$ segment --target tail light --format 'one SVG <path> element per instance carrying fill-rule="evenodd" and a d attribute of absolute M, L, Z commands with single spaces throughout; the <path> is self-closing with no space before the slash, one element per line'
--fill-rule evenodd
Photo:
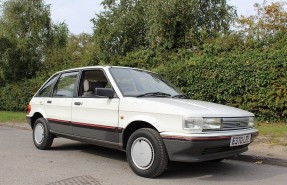
<path fill-rule="evenodd" d="M 30 113 L 31 109 L 31 105 L 29 104 L 27 108 L 28 113 Z"/>

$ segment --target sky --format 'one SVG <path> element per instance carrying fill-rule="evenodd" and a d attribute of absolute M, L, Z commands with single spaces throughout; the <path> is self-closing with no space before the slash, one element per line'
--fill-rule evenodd
<path fill-rule="evenodd" d="M 69 30 L 72 34 L 89 33 L 93 33 L 93 25 L 90 20 L 95 17 L 95 15 L 104 10 L 101 4 L 101 0 L 45 0 L 45 4 L 51 5 L 51 16 L 54 23 L 65 22 L 68 26 Z M 252 15 L 255 13 L 253 4 L 257 3 L 262 4 L 263 0 L 226 0 L 229 4 L 236 7 L 238 15 Z M 267 0 L 267 4 L 274 2 L 281 1 L 279 0 Z"/>

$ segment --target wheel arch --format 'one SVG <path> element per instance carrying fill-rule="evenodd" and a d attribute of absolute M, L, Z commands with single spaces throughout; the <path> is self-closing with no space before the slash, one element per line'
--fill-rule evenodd
<path fill-rule="evenodd" d="M 144 128 L 150 128 L 155 130 L 158 131 L 151 123 L 145 121 L 137 120 L 132 122 L 124 129 L 122 136 L 122 138 L 123 148 L 126 149 L 126 146 L 129 139 L 133 132 L 134 132 L 139 129 Z"/>
<path fill-rule="evenodd" d="M 34 125 L 37 119 L 45 117 L 39 112 L 35 112 L 33 116 L 31 118 L 31 126 L 32 130 L 34 127 Z"/>

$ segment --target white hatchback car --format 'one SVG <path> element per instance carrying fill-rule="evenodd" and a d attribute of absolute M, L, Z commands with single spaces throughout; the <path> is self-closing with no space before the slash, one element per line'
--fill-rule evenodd
<path fill-rule="evenodd" d="M 222 105 L 201 101 L 187 99 L 181 92 L 157 74 L 140 69 L 112 66 L 93 66 L 60 71 L 55 74 L 39 89 L 30 102 L 28 109 L 27 119 L 33 130 L 33 139 L 35 146 L 39 149 L 47 149 L 51 146 L 55 136 L 67 138 L 126 151 L 127 159 L 132 170 L 137 174 L 144 177 L 155 177 L 161 174 L 167 166 L 168 161 L 198 162 L 205 161 L 219 161 L 225 158 L 247 151 L 249 144 L 258 136 L 258 130 L 254 129 L 254 115 L 246 111 Z"/>

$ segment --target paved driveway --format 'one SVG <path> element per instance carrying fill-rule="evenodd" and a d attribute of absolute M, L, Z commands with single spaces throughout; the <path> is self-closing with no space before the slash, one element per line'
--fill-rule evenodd
<path fill-rule="evenodd" d="M 155 179 L 147 179 L 136 176 L 129 167 L 124 152 L 117 151 L 60 138 L 55 139 L 51 150 L 44 151 L 38 150 L 34 147 L 31 136 L 32 134 L 30 130 L 25 130 L 3 126 L 0 126 L 0 185 L 34 185 L 38 185 L 53 184 L 57 185 L 64 184 L 116 184 L 147 185 L 151 184 L 164 185 L 186 184 L 201 185 L 226 185 L 241 185 L 260 184 L 260 185 L 275 184 L 282 185 L 287 183 L 287 168 L 262 164 L 258 165 L 251 163 L 229 160 L 219 163 L 200 163 L 196 164 L 178 163 L 171 163 L 163 175 Z"/>

